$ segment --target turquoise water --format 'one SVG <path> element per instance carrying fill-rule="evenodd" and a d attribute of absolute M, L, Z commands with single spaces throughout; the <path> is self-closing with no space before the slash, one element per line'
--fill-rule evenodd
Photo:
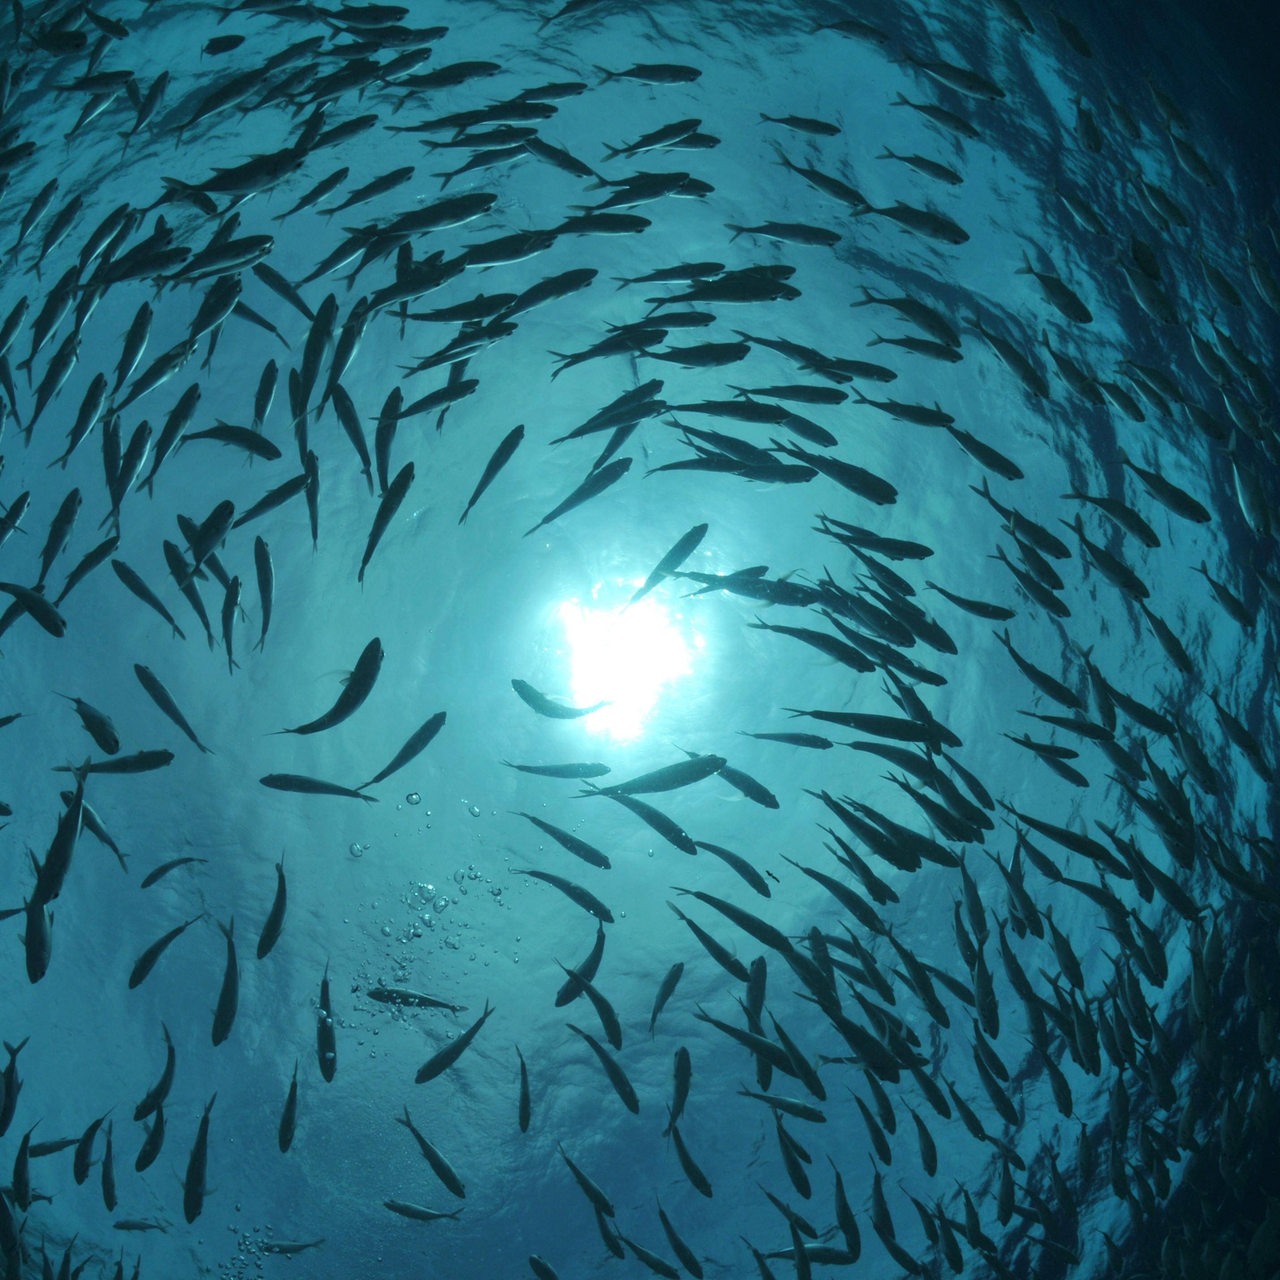
<path fill-rule="evenodd" d="M 1262 33 L 1178 13 L 1145 22 L 1003 2 L 850 14 L 783 7 L 415 5 L 408 14 L 282 6 L 25 10 L 6 33 L 4 316 L 27 298 L 7 349 L 0 502 L 26 514 L 0 549 L 0 580 L 56 598 L 80 558 L 120 535 L 46 622 L 14 606 L 0 643 L 1 789 L 9 974 L 0 1019 L 21 1088 L 0 1144 L 13 1228 L 5 1255 L 159 1275 L 441 1276 L 592 1275 L 615 1264 L 684 1268 L 657 1205 L 708 1276 L 790 1275 L 797 1237 L 823 1274 L 855 1266 L 832 1170 L 854 1212 L 862 1274 L 1119 1275 L 1104 1230 L 1137 1274 L 1273 1272 L 1275 612 L 1273 355 L 1280 295 Z M 109 715 L 124 755 L 163 749 L 173 761 L 146 773 L 86 773 L 82 796 L 121 858 L 82 824 L 61 892 L 31 869 L 76 833 L 73 765 L 107 759 L 62 693 Z M 394 389 L 406 406 L 448 386 L 468 394 L 398 421 L 381 470 L 413 478 L 394 510 L 324 391 L 361 298 L 373 303 L 339 380 L 371 456 Z M 598 936 L 592 912 L 527 870 L 568 879 L 613 915 L 593 985 L 620 1019 L 621 1049 L 586 995 L 558 1007 L 555 994 Z M 707 848 L 688 853 L 590 785 L 508 766 L 601 764 Z M 743 1030 L 748 991 L 670 909 L 672 904 L 746 966 L 763 956 L 768 977 L 756 1044 L 773 1073 L 704 1016 Z M 71 1150 L 30 1154 L 109 1113 L 114 1197 L 98 1162 L 78 1185 Z M 134 1170 L 148 1128 L 132 1115 L 165 1066 L 165 1027 L 176 1050 L 160 1157 Z M 489 266 L 472 246 L 552 228 L 609 197 L 634 224 L 572 225 Z M 333 728 L 281 735 L 325 715 L 375 637 L 384 656 L 364 702 Z M 490 329 L 426 315 L 574 272 L 539 305 L 475 304 Z M 166 563 L 164 541 L 199 550 L 209 638 Z M 108 471 L 146 420 L 152 443 L 111 521 Z M 138 379 L 189 336 L 206 298 L 217 323 L 153 390 Z M 664 1133 L 679 1049 L 693 1068 L 679 1129 L 693 1172 Z M 218 503 L 242 516 L 269 491 L 310 473 L 286 502 L 220 536 Z M 405 1109 L 466 1187 L 458 1197 L 396 1122 Z M 279 943 L 256 958 L 281 863 L 289 892 Z M 457 1062 L 419 1085 L 414 1074 L 493 1009 Z M 559 443 L 651 379 L 641 410 Z M 604 1235 L 560 1148 L 612 1201 Z M 372 780 L 441 711 L 439 735 L 385 780 Z M 108 251 L 102 220 L 124 203 L 145 213 Z M 194 919 L 135 987 L 129 980 L 149 944 Z M 145 689 L 133 666 L 153 672 L 206 752 Z M 631 349 L 572 362 L 620 327 L 643 331 Z M 612 866 L 590 866 L 528 817 L 584 840 Z M 177 626 L 127 590 L 111 558 L 139 574 Z M 134 369 L 120 355 L 144 303 L 154 315 Z M 404 1008 L 368 994 L 406 988 L 458 1008 Z M 47 533 L 73 488 L 83 501 L 63 547 Z M 610 1052 L 636 1092 L 633 1115 L 591 1047 Z M 337 1063 L 316 1043 L 325 968 Z M 297 1127 L 287 1154 L 277 1136 L 296 1063 Z M 47 967 L 30 935 L 44 897 L 54 917 Z M 132 254 L 161 218 L 173 232 L 160 258 Z M 233 916 L 238 999 L 228 1035 L 227 938 Z M 585 713 L 540 715 L 512 681 Z M 270 626 L 259 589 L 259 536 L 273 563 Z M 276 775 L 301 775 L 360 795 L 306 794 Z M 658 789 L 691 752 L 708 777 Z M 684 971 L 650 1033 L 654 997 L 675 963 Z M 425 1223 L 387 1209 L 390 1200 L 457 1215 Z M 208 1118 L 206 1199 L 190 1156 Z M 459 522 L 497 449 L 515 448 Z M 827 749 L 744 735 L 800 733 L 836 743 Z M 530 1123 L 520 1129 L 520 1050 L 528 1070 Z M 324 1240 L 292 1262 L 266 1246 Z M 365 115 L 365 126 L 330 143 L 321 131 Z M 466 129 L 437 121 L 503 104 Z M 629 602 L 688 533 L 666 576 Z M 333 193 L 290 210 L 337 169 Z M 226 423 L 256 435 L 191 438 Z M 331 211 L 384 175 L 386 190 Z M 938 1148 L 933 1173 L 912 1111 Z"/>

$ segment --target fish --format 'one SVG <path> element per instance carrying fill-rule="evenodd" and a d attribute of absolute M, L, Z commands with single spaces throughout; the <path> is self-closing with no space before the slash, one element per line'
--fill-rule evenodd
<path fill-rule="evenodd" d="M 265 1240 L 261 1242 L 260 1247 L 264 1253 L 285 1256 L 295 1256 L 309 1249 L 315 1249 L 324 1245 L 326 1241 L 324 1237 L 309 1241 L 289 1241 Z"/>
<path fill-rule="evenodd" d="M 461 1210 L 445 1211 L 438 1211 L 411 1203 L 393 1199 L 389 1199 L 384 1202 L 384 1207 L 399 1215 L 413 1220 L 425 1222 L 435 1221 L 441 1219 L 458 1219 Z"/>
<path fill-rule="evenodd" d="M 629 470 L 632 464 L 632 458 L 622 458 L 610 462 L 584 479 L 573 492 L 525 532 L 526 537 L 556 520 L 561 516 L 583 504 L 618 482 Z"/>
<path fill-rule="evenodd" d="M 1137 477 L 1153 498 L 1175 514 L 1195 523 L 1209 523 L 1212 519 L 1211 513 L 1196 499 L 1186 491 L 1174 484 L 1157 471 L 1134 463 L 1122 448 L 1119 452 L 1119 461 Z"/>
<path fill-rule="evenodd" d="M 146 979 L 169 946 L 196 921 L 203 918 L 203 914 L 191 918 L 167 932 L 149 946 L 140 954 L 131 971 L 128 985 L 130 989 L 134 989 Z"/>
<path fill-rule="evenodd" d="M 629 796 L 679 789 L 719 773 L 727 763 L 724 757 L 712 755 L 695 755 L 686 761 L 663 767 L 627 781 L 606 787 L 593 786 L 582 795 Z"/>
<path fill-rule="evenodd" d="M 364 795 L 361 790 L 355 789 L 307 776 L 288 773 L 271 773 L 263 776 L 260 780 L 261 785 L 276 790 L 302 794 L 335 796 L 362 800 L 368 803 L 377 803 L 377 797 Z"/>
<path fill-rule="evenodd" d="M 890 159 L 906 165 L 925 176 L 952 186 L 962 185 L 964 176 L 948 165 L 917 154 L 907 155 L 896 153 L 886 146 L 876 158 L 881 159 Z"/>
<path fill-rule="evenodd" d="M 166 1130 L 162 1104 L 157 1103 L 151 1124 L 146 1134 L 135 1161 L 135 1171 L 142 1172 L 151 1166 L 158 1157 L 162 1148 Z M 117 1229 L 136 1229 L 121 1226 L 117 1223 L 112 1225 Z"/>
<path fill-rule="evenodd" d="M 542 765 L 518 764 L 503 760 L 503 764 L 518 771 L 539 776 L 584 780 L 607 775 L 611 770 L 609 766 L 597 762 Z"/>
<path fill-rule="evenodd" d="M 522 812 L 517 816 L 522 816 L 572 854 L 590 865 L 606 870 L 611 867 L 610 859 L 598 849 L 569 832 L 535 816 Z"/>
<path fill-rule="evenodd" d="M 615 921 L 611 910 L 598 898 L 583 887 L 556 874 L 535 869 L 522 870 L 516 868 L 514 873 L 535 878 L 560 890 L 566 897 L 605 924 L 610 924 Z"/>
<path fill-rule="evenodd" d="M 356 788 L 356 792 L 362 792 L 387 778 L 413 760 L 433 741 L 445 724 L 447 715 L 442 711 L 434 714 L 411 736 L 386 767 L 367 782 Z"/>
<path fill-rule="evenodd" d="M 276 862 L 277 884 L 272 903 L 260 934 L 256 953 L 259 960 L 266 958 L 278 941 L 282 931 L 287 904 L 287 886 L 284 870 L 282 853 L 281 861 Z"/>
<path fill-rule="evenodd" d="M 85 730 L 93 739 L 98 748 L 106 754 L 114 756 L 119 752 L 120 746 L 119 736 L 110 717 L 105 713 L 79 698 L 71 695 L 58 694 L 62 697 L 71 702 Z"/>
<path fill-rule="evenodd" d="M 1003 100 L 1007 94 L 999 85 L 983 74 L 966 67 L 939 60 L 931 61 L 921 60 L 909 55 L 903 61 L 944 85 L 962 94 L 982 99 Z"/>
<path fill-rule="evenodd" d="M 465 1186 L 450 1164 L 414 1125 L 406 1105 L 402 1117 L 396 1117 L 396 1122 L 407 1128 L 416 1141 L 423 1156 L 441 1182 L 451 1193 L 460 1198 L 465 1198 Z"/>
<path fill-rule="evenodd" d="M 518 1126 L 523 1134 L 528 1131 L 531 1120 L 531 1096 L 527 1066 L 518 1046 L 516 1050 L 519 1066 L 520 1083 L 518 1106 Z"/>
<path fill-rule="evenodd" d="M 512 687 L 517 694 L 528 706 L 539 714 L 549 718 L 560 719 L 578 719 L 610 704 L 606 700 L 585 708 L 570 707 L 554 701 L 522 679 L 515 678 L 511 680 Z"/>
<path fill-rule="evenodd" d="M 14 597 L 15 605 L 28 614 L 47 632 L 57 638 L 64 637 L 66 630 L 66 621 L 51 602 L 47 601 L 40 591 L 12 582 L 0 581 L 0 590 Z"/>
<path fill-rule="evenodd" d="M 143 302 L 134 315 L 124 336 L 124 342 L 120 352 L 120 357 L 115 366 L 115 384 L 111 391 L 112 396 L 119 396 L 120 390 L 133 374 L 147 346 L 147 339 L 151 337 L 151 322 L 156 318 L 150 302 Z"/>
<path fill-rule="evenodd" d="M 969 233 L 951 218 L 931 208 L 922 209 L 899 201 L 889 206 L 876 207 L 866 204 L 854 211 L 857 216 L 874 215 L 890 219 L 908 231 L 942 243 L 956 246 L 969 242 Z"/>
<path fill-rule="evenodd" d="M 298 1101 L 297 1060 L 295 1059 L 292 1078 L 278 1127 L 277 1138 L 278 1147 L 282 1154 L 287 1153 L 291 1146 L 296 1132 L 297 1107 Z"/>
<path fill-rule="evenodd" d="M 639 1101 L 632 1084 L 624 1071 L 613 1056 L 588 1033 L 573 1024 L 567 1024 L 569 1029 L 579 1036 L 590 1048 L 598 1060 L 615 1092 L 631 1114 L 639 1114 Z"/>
<path fill-rule="evenodd" d="M 331 1083 L 335 1076 L 337 1063 L 335 1022 L 331 1001 L 329 978 L 329 965 L 327 961 L 320 987 L 317 1021 L 317 1058 L 321 1075 L 326 1083 Z"/>
<path fill-rule="evenodd" d="M 466 1050 L 494 1011 L 487 1000 L 484 1010 L 478 1019 L 461 1035 L 436 1053 L 421 1066 L 415 1076 L 415 1083 L 421 1084 L 435 1078 L 451 1067 Z"/>
<path fill-rule="evenodd" d="M 387 488 L 379 504 L 365 547 L 357 577 L 358 583 L 363 583 L 365 572 L 386 530 L 402 503 L 415 475 L 414 464 L 408 461 L 400 470 Z"/>
<path fill-rule="evenodd" d="M 659 561 L 643 583 L 630 598 L 629 604 L 635 604 L 666 578 L 677 571 L 702 542 L 709 528 L 708 524 L 702 523 L 693 527 L 682 536 Z"/>
<path fill-rule="evenodd" d="M 166 607 L 135 571 L 121 559 L 112 559 L 110 563 L 119 580 L 140 600 L 154 610 L 171 628 L 176 636 L 185 640 L 185 634 L 177 624 Z"/>
<path fill-rule="evenodd" d="M 149 668 L 141 664 L 134 664 L 134 671 L 139 682 L 158 707 L 192 742 L 202 753 L 209 754 L 210 750 L 198 738 L 168 690 Z"/>
<path fill-rule="evenodd" d="M 301 735 L 317 733 L 333 727 L 347 719 L 362 705 L 371 692 L 379 674 L 384 655 L 381 642 L 376 636 L 366 646 L 359 657 L 353 670 L 337 700 L 329 710 L 314 720 L 280 732 Z"/>
<path fill-rule="evenodd" d="M 1079 324 L 1090 324 L 1093 319 L 1092 313 L 1075 292 L 1059 277 L 1053 273 L 1038 271 L 1032 264 L 1028 255 L 1024 252 L 1024 265 L 1016 269 L 1017 274 L 1027 274 L 1033 276 L 1040 285 L 1046 299 L 1067 319 Z"/>
<path fill-rule="evenodd" d="M 622 792 L 610 792 L 608 798 L 628 809 L 670 844 L 691 856 L 696 855 L 697 848 L 696 844 L 680 824 L 653 806 L 633 795 Z"/>
<path fill-rule="evenodd" d="M 176 1064 L 176 1051 L 166 1024 L 161 1023 L 166 1046 L 166 1061 L 160 1077 L 135 1108 L 133 1115 L 134 1121 L 142 1121 L 157 1111 L 167 1097 L 174 1077 Z"/>
<path fill-rule="evenodd" d="M 174 754 L 166 749 L 145 749 L 128 755 L 101 761 L 89 760 L 79 766 L 55 766 L 53 771 L 75 773 L 121 775 L 148 772 L 167 767 L 174 759 Z"/>
<path fill-rule="evenodd" d="M 525 427 L 521 423 L 507 433 L 490 458 L 458 521 L 459 524 L 464 524 L 470 512 L 503 467 L 508 463 L 523 440 Z"/>
<path fill-rule="evenodd" d="M 210 1115 L 217 1096 L 216 1090 L 204 1108 L 188 1159 L 184 1188 L 183 1204 L 184 1216 L 189 1225 L 201 1215 L 206 1193 L 206 1179 Z"/>
<path fill-rule="evenodd" d="M 457 1013 L 466 1011 L 466 1007 L 423 993 L 404 988 L 379 985 L 367 988 L 366 993 L 369 998 L 381 1003 L 417 1008 L 438 1008 Z"/>

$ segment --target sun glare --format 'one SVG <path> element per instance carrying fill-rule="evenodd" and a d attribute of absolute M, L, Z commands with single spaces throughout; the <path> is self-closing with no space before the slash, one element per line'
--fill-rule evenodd
<path fill-rule="evenodd" d="M 703 648 L 703 639 L 694 632 L 683 615 L 673 611 L 652 595 L 631 606 L 620 604 L 612 607 L 598 603 L 603 595 L 614 593 L 604 584 L 596 584 L 590 602 L 571 600 L 562 602 L 557 610 L 567 641 L 572 702 L 579 707 L 606 700 L 610 704 L 580 721 L 585 728 L 626 742 L 642 735 L 661 698 L 674 684 L 692 673 L 695 654 Z M 616 584 L 628 599 L 638 582 Z"/>

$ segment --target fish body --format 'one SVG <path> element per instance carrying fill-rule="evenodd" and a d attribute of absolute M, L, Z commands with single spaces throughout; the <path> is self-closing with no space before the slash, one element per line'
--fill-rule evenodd
<path fill-rule="evenodd" d="M 336 1031 L 331 999 L 328 964 L 326 964 L 320 987 L 317 1023 L 317 1057 L 322 1077 L 327 1083 L 332 1081 L 336 1073 Z"/>
<path fill-rule="evenodd" d="M 456 1013 L 465 1011 L 466 1007 L 427 994 L 404 988 L 382 986 L 369 987 L 366 992 L 369 998 L 381 1003 L 414 1008 L 437 1008 Z"/>
<path fill-rule="evenodd" d="M 331 728 L 345 720 L 359 708 L 369 695 L 380 671 L 384 655 L 380 640 L 375 637 L 363 650 L 342 692 L 330 710 L 314 720 L 284 731 L 293 734 L 312 734 Z"/>
<path fill-rule="evenodd" d="M 192 742 L 203 753 L 209 753 L 209 749 L 201 742 L 179 708 L 170 692 L 148 667 L 135 663 L 134 670 L 138 680 L 157 706 Z"/>
<path fill-rule="evenodd" d="M 386 490 L 379 504 L 366 544 L 357 577 L 358 582 L 363 583 L 365 572 L 390 522 L 398 510 L 414 478 L 414 463 L 408 462 L 396 475 Z"/>
<path fill-rule="evenodd" d="M 384 1207 L 399 1215 L 416 1221 L 429 1222 L 441 1219 L 457 1219 L 461 1210 L 445 1211 L 439 1211 L 395 1199 L 389 1199 L 384 1202 Z"/>
<path fill-rule="evenodd" d="M 159 1079 L 135 1108 L 133 1115 L 135 1122 L 144 1120 L 158 1109 L 167 1097 L 174 1077 L 176 1065 L 176 1050 L 166 1025 L 161 1023 L 166 1046 L 166 1061 Z"/>
<path fill-rule="evenodd" d="M 169 931 L 143 951 L 133 966 L 128 983 L 130 989 L 134 989 L 142 983 L 152 970 L 167 948 L 188 928 L 202 917 L 193 917 Z"/>
<path fill-rule="evenodd" d="M 484 1010 L 479 1018 L 460 1036 L 431 1057 L 418 1071 L 415 1076 L 415 1083 L 421 1084 L 433 1079 L 453 1065 L 472 1042 L 494 1010 L 487 1001 Z"/>
<path fill-rule="evenodd" d="M 612 796 L 646 794 L 682 788 L 720 772 L 727 762 L 725 758 L 717 755 L 696 755 L 690 759 L 655 770 L 627 781 L 603 788 L 595 787 L 585 794 Z"/>
<path fill-rule="evenodd" d="M 427 747 L 443 727 L 446 720 L 446 713 L 442 711 L 434 714 L 412 735 L 388 765 L 370 780 L 357 789 L 361 792 L 390 776 L 410 762 Z"/>
<path fill-rule="evenodd" d="M 602 869 L 609 869 L 611 865 L 609 858 L 596 848 L 567 831 L 528 813 L 520 813 L 525 818 L 568 851 L 589 864 Z"/>
<path fill-rule="evenodd" d="M 278 1128 L 277 1135 L 278 1147 L 282 1154 L 287 1152 L 291 1147 L 296 1130 L 298 1097 L 297 1064 L 296 1059 L 292 1077 Z"/>
<path fill-rule="evenodd" d="M 526 681 L 517 678 L 511 681 L 513 689 L 524 702 L 540 715 L 555 719 L 572 719 L 581 718 L 609 704 L 603 701 L 586 708 L 577 708 L 558 703 L 536 689 Z"/>
<path fill-rule="evenodd" d="M 414 1125 L 405 1105 L 403 1117 L 396 1117 L 396 1122 L 407 1128 L 416 1141 L 423 1156 L 441 1182 L 451 1193 L 460 1198 L 465 1198 L 465 1187 L 451 1165 L 425 1136 Z"/>
<path fill-rule="evenodd" d="M 565 896 L 604 923 L 611 924 L 614 920 L 612 912 L 601 900 L 584 888 L 565 878 L 551 873 L 535 869 L 525 870 L 516 869 L 515 873 L 540 880 L 560 890 Z"/>
<path fill-rule="evenodd" d="M 472 509 L 500 471 L 510 460 L 524 438 L 524 425 L 518 425 L 510 431 L 498 445 L 485 467 L 483 472 L 458 521 L 462 525 Z"/>
<path fill-rule="evenodd" d="M 274 947 L 282 931 L 287 904 L 287 885 L 282 860 L 276 863 L 277 883 L 275 895 L 257 945 L 257 959 L 264 959 Z"/>
<path fill-rule="evenodd" d="M 204 1109 L 188 1160 L 183 1196 L 184 1216 L 189 1224 L 193 1223 L 201 1214 L 206 1193 L 206 1182 L 209 1126 L 211 1111 L 217 1096 L 215 1091 Z"/>

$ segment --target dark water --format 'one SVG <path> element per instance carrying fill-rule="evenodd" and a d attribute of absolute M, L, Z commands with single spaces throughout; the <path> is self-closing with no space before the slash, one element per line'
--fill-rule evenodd
<path fill-rule="evenodd" d="M 1275 19 L 1246 4 L 1133 14 L 998 3 L 859 9 L 874 31 L 813 29 L 854 15 L 784 6 L 586 6 L 560 17 L 522 5 L 429 4 L 399 16 L 364 7 L 27 7 L 5 31 L 3 315 L 28 298 L 6 354 L 0 502 L 26 514 L 0 549 L 0 581 L 56 598 L 80 558 L 119 534 L 51 617 L 13 607 L 2 627 L 0 789 L 8 964 L 0 1031 L 10 1048 L 0 1158 L 8 1273 L 187 1275 L 585 1276 L 603 1273 L 1268 1277 L 1277 1274 L 1275 915 L 1276 458 Z M 62 694 L 108 714 L 124 755 L 164 750 L 172 762 L 135 774 L 50 772 L 103 754 Z M 583 783 L 508 767 L 597 762 L 677 824 L 668 837 Z M 385 654 L 365 702 L 333 728 L 280 736 L 325 714 L 373 638 Z M 149 1127 L 133 1114 L 165 1067 L 167 1028 L 176 1061 L 159 1158 L 135 1170 Z M 251 424 L 269 361 L 279 381 L 257 427 L 278 458 L 194 433 Z M 476 304 L 472 323 L 427 314 L 571 273 L 548 300 Z M 598 937 L 591 909 L 611 915 L 590 998 L 556 999 Z M 499 127 L 537 129 L 532 144 L 452 177 Z M 164 542 L 192 556 L 209 637 L 167 564 Z M 394 511 L 356 452 L 353 431 L 408 488 Z M 300 475 L 292 497 L 222 536 L 218 503 L 238 514 Z M 289 892 L 280 941 L 257 959 L 281 863 Z M 473 247 L 519 231 L 551 234 L 489 266 Z M 387 778 L 363 787 L 440 711 L 439 735 Z M 162 683 L 206 753 L 147 695 L 135 663 Z M 459 395 L 385 426 L 392 389 L 408 404 L 451 386 Z M 135 478 L 111 481 L 144 419 L 151 445 Z M 144 302 L 154 318 L 134 370 L 120 352 Z M 148 945 L 191 919 L 143 982 L 129 984 Z M 259 782 L 285 773 L 360 793 L 309 795 Z M 145 393 L 138 379 L 195 333 L 191 354 Z M 699 261 L 722 265 L 680 282 L 615 283 Z M 455 1064 L 414 1075 L 493 1008 Z M 177 625 L 129 592 L 110 559 L 138 573 Z M 564 222 L 614 194 L 627 224 Z M 73 488 L 83 499 L 63 548 L 47 531 Z M 423 992 L 457 1011 L 379 1002 L 383 986 Z M 539 715 L 511 681 L 542 691 L 583 716 Z M 140 214 L 108 249 L 94 231 L 122 204 Z M 265 630 L 255 538 L 270 552 L 275 588 Z M 591 867 L 530 817 L 586 842 L 612 865 Z M 665 1132 L 684 1054 L 692 1071 L 676 1139 Z M 297 1064 L 296 1133 L 282 1154 L 278 1129 Z M 402 1125 L 404 1109 L 449 1168 L 441 1178 Z M 600 1220 L 563 1156 L 599 1187 L 614 1212 Z M 409 165 L 413 175 L 333 213 L 357 189 Z M 516 450 L 459 521 L 502 441 Z M 669 769 L 693 757 L 707 776 L 664 791 Z M 441 198 L 487 195 L 480 208 L 425 215 Z M 574 362 L 625 325 L 633 346 Z M 650 1031 L 656 994 L 674 964 L 683 974 Z M 389 1200 L 451 1215 L 425 1223 L 387 1209 Z M 683 120 L 662 145 L 607 154 Z M 466 128 L 432 121 L 506 102 Z M 321 131 L 368 114 L 367 127 L 330 142 Z M 289 210 L 338 168 L 334 194 Z M 211 1097 L 204 1178 L 192 1162 Z M 530 1122 L 520 1129 L 521 1057 L 528 1071 Z M 339 334 L 369 306 L 354 353 Z M 631 597 L 689 534 L 643 601 Z M 293 1259 L 267 1246 L 324 1241 Z"/>

